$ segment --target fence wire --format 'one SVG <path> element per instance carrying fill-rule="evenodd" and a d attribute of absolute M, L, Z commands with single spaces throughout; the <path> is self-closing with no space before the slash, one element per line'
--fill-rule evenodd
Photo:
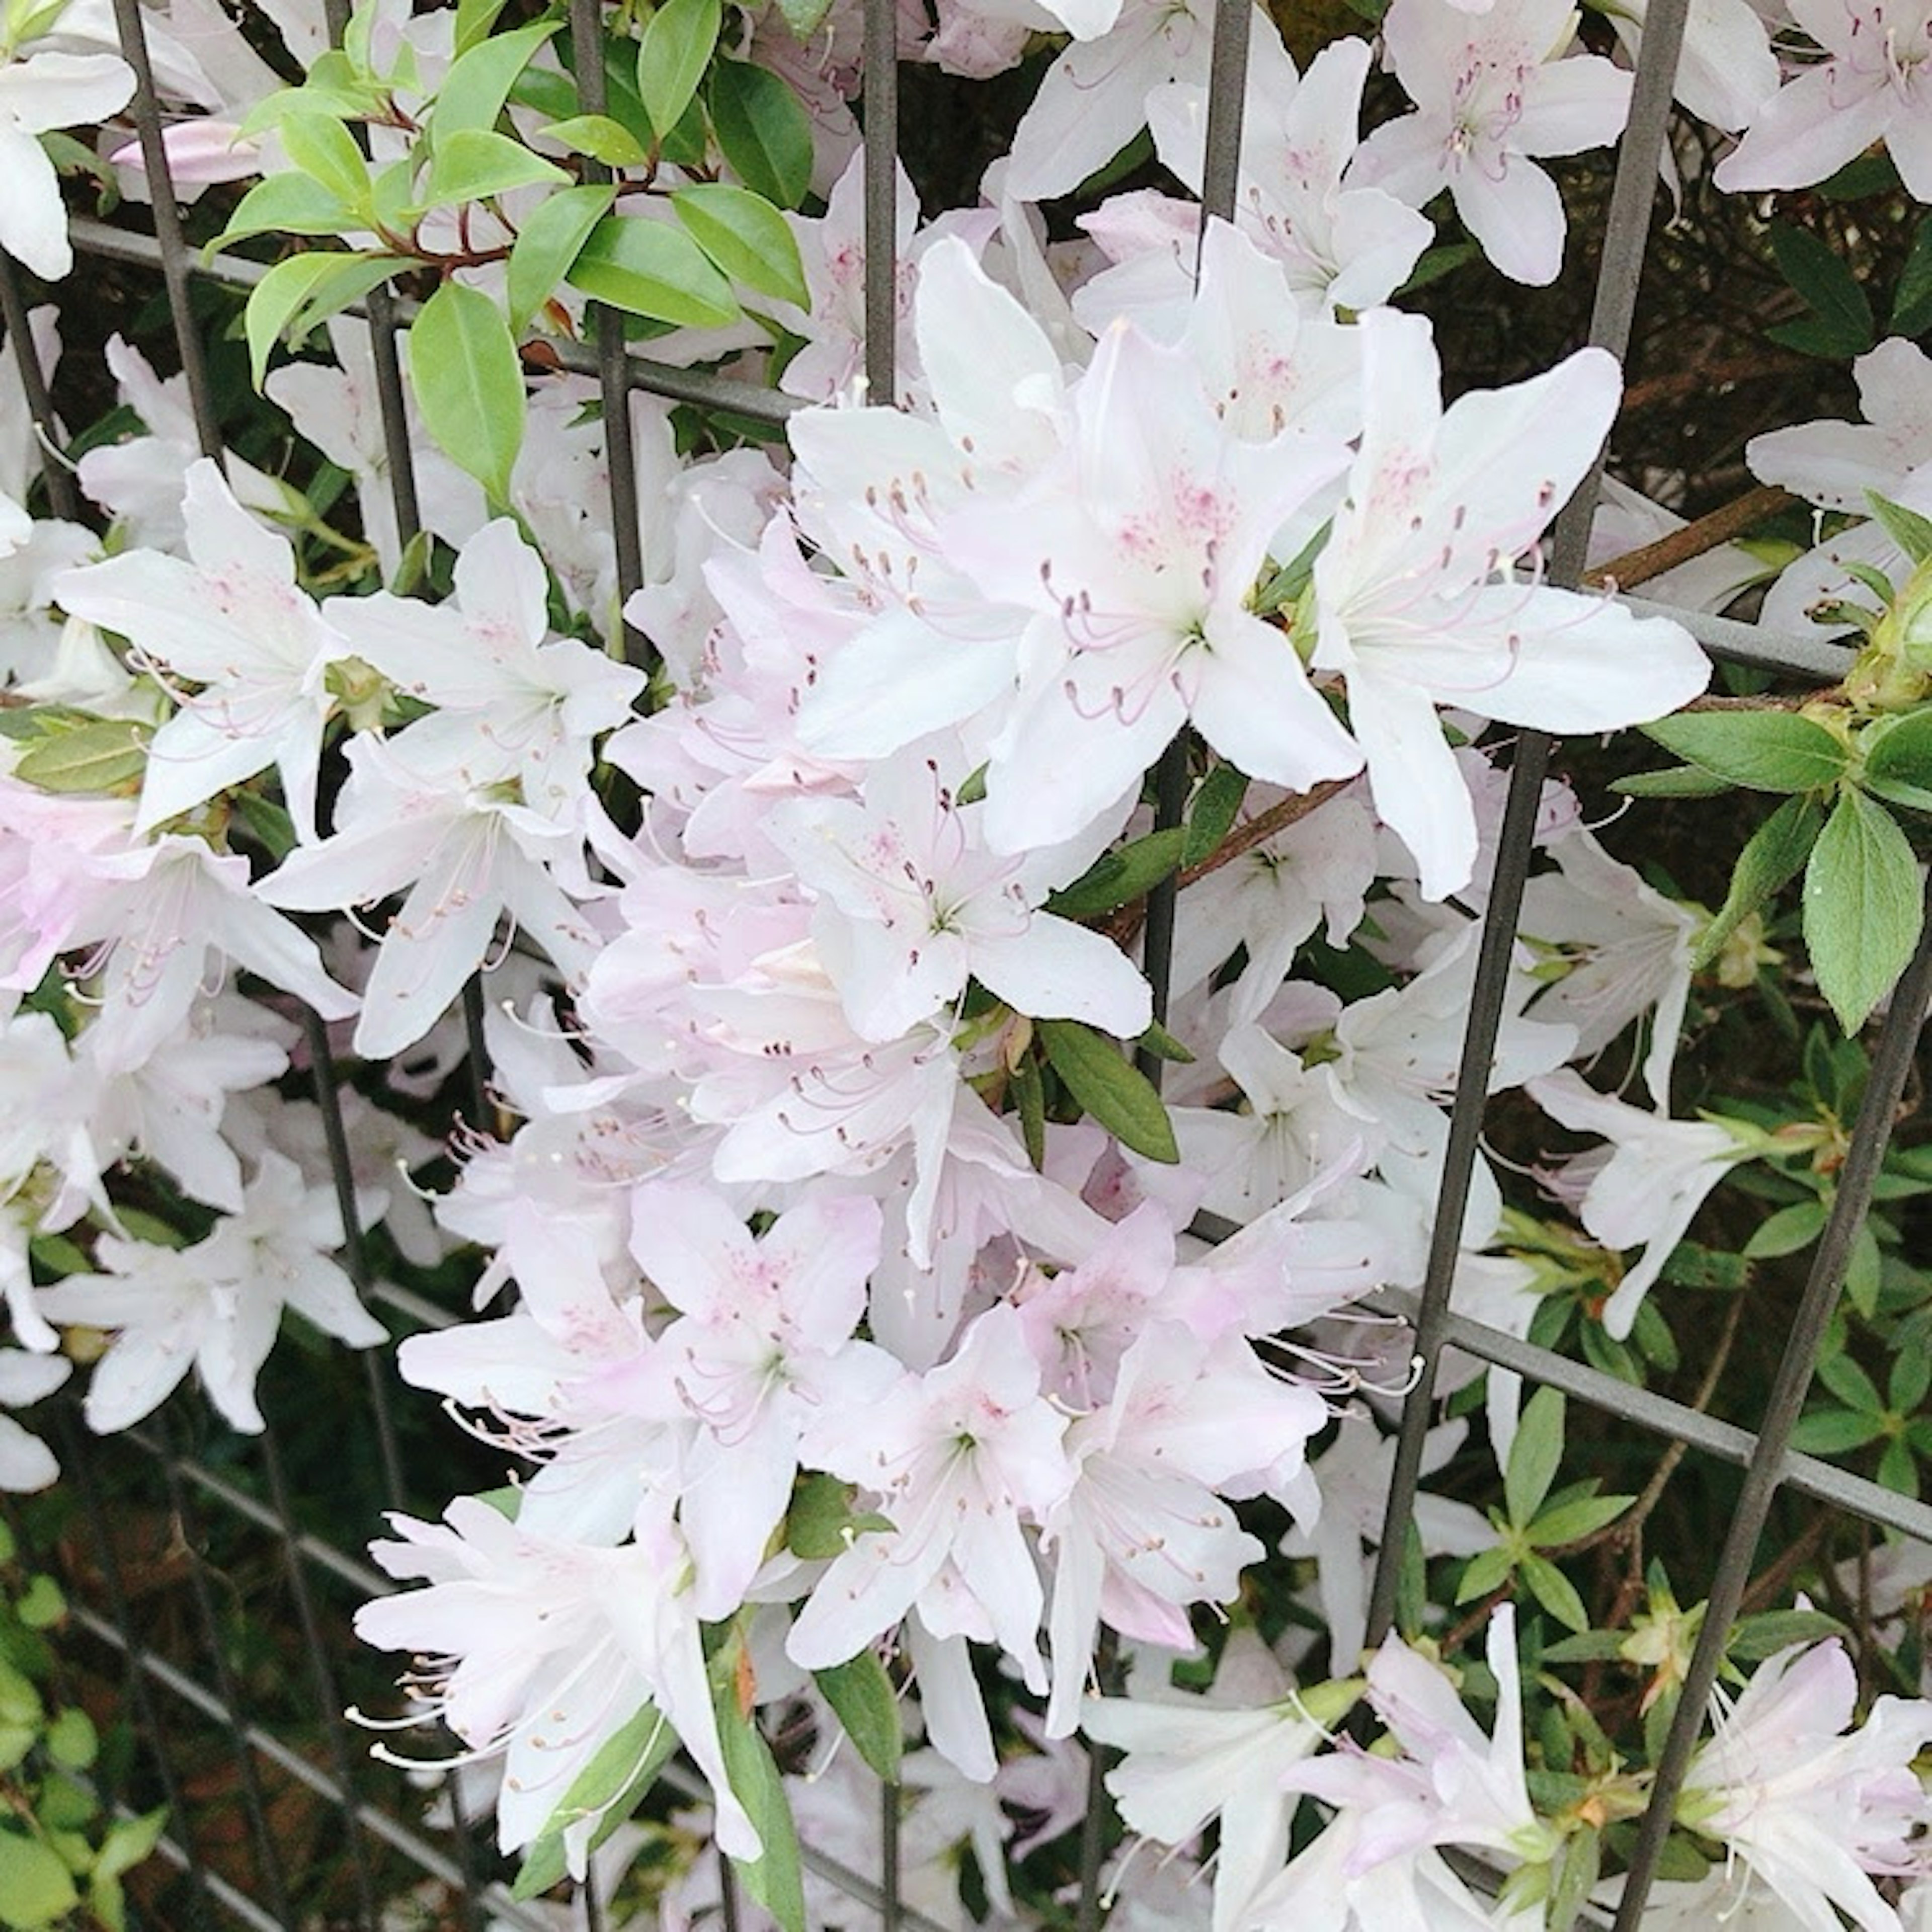
<path fill-rule="evenodd" d="M 555 1932 L 554 1908 L 514 1900 L 464 1822 L 458 1779 L 444 1780 L 435 1809 L 394 1768 L 372 1762 L 345 1721 L 342 1632 L 353 1603 L 392 1586 L 317 1526 L 342 1521 L 340 1455 L 350 1441 L 367 1445 L 371 1508 L 415 1504 L 392 1415 L 393 1370 L 370 1355 L 357 1412 L 328 1418 L 325 1439 L 295 1439 L 286 1424 L 248 1444 L 211 1433 L 200 1442 L 166 1414 L 106 1442 L 86 1438 L 67 1414 L 62 1443 L 85 1530 L 68 1552 L 74 1621 L 138 1733 L 138 1758 L 103 1795 L 123 1813 L 136 1796 L 169 1806 L 162 1856 L 184 1876 L 187 1922 L 274 1932 L 346 1923 L 374 1932 L 433 1926 Z M 1470 1003 L 1427 1268 L 1420 1294 L 1385 1289 L 1368 1305 L 1412 1325 L 1418 1366 L 1402 1412 L 1370 1614 L 1371 1643 L 1388 1630 L 1445 1348 L 1520 1374 L 1658 1438 L 1744 1472 L 1696 1645 L 1615 1916 L 1616 1932 L 1640 1926 L 1681 1784 L 1760 1538 L 1780 1488 L 1876 1527 L 1932 1542 L 1932 1507 L 1790 1449 L 1791 1436 L 1868 1205 L 1932 994 L 1932 917 L 1884 1023 L 1834 1204 L 1768 1400 L 1754 1430 L 1726 1421 L 1450 1311 L 1450 1294 L 1551 738 L 1527 730 L 1516 739 L 1506 812 Z M 188 246 L 165 151 L 139 0 L 113 0 L 122 50 L 139 82 L 131 111 L 152 192 L 152 232 L 76 217 L 70 230 L 78 253 L 160 272 L 201 451 L 218 459 L 222 448 L 192 284 L 202 277 L 246 286 L 264 270 L 231 256 L 203 262 Z M 1688 0 L 1652 0 L 1600 252 L 1588 340 L 1623 356 L 1650 232 Z M 602 396 L 620 596 L 641 584 L 641 534 L 627 399 L 632 391 L 776 424 L 800 404 L 765 388 L 656 362 L 627 348 L 620 318 L 592 304 L 584 345 L 554 344 L 556 364 L 597 378 Z M 896 0 L 863 0 L 865 378 L 871 400 L 894 400 L 898 127 Z M 348 1144 L 326 1028 L 312 1013 L 304 1030 L 346 1239 L 344 1263 L 365 1301 L 402 1328 L 441 1326 L 452 1318 L 422 1298 L 373 1278 L 358 1224 Z M 1216 0 L 1202 196 L 1209 213 L 1232 214 L 1238 176 L 1251 0 Z M 413 306 L 380 290 L 366 299 L 395 522 L 404 544 L 421 527 L 397 340 Z M 1804 683 L 1834 680 L 1848 656 L 1837 646 L 1672 609 L 1711 655 Z M 859 1873 L 805 1845 L 804 1864 L 892 1932 L 941 1932 L 901 1898 L 898 1790 L 882 1786 L 879 1869 Z M 15 263 L 0 251 L 0 314 L 44 448 L 50 504 L 70 516 L 76 501 Z M 1096 1754 L 1076 1917 L 1083 1929 L 1101 1922 L 1105 1795 Z M 602 109 L 602 0 L 568 0 L 569 26 L 586 112 Z M 1600 470 L 1564 509 L 1552 544 L 1551 581 L 1578 584 Z M 1171 879 L 1148 906 L 1144 966 L 1162 1012 L 1177 907 Z M 297 1893 L 297 1860 L 324 1851 L 348 1880 L 318 1906 Z M 1161 823 L 1178 823 L 1186 778 L 1184 746 L 1166 758 L 1156 787 Z M 479 995 L 472 984 L 464 1003 L 472 1046 L 474 1125 L 488 1126 Z M 261 1652 L 260 1633 L 298 1628 L 301 1664 Z M 603 1903 L 588 1886 L 575 1898 L 577 1922 L 600 1932 Z M 721 1867 L 724 1925 L 741 1916 L 728 1867 Z M 703 1787 L 674 1764 L 667 1778 L 695 1803 Z M 328 0 L 332 35 L 346 26 L 346 0 Z M 1234 1229 L 1204 1216 L 1195 1231 L 1212 1240 Z M 254 1644 L 236 1645 L 236 1609 Z"/>

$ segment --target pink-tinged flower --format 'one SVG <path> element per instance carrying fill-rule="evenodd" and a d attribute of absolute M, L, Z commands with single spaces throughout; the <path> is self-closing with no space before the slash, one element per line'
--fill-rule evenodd
<path fill-rule="evenodd" d="M 43 280 L 57 280 L 69 273 L 74 261 L 56 168 L 38 137 L 46 132 L 98 123 L 124 107 L 134 91 L 134 71 L 118 56 L 105 53 L 80 54 L 44 50 L 21 57 L 6 46 L 0 64 L 0 178 L 7 185 L 0 198 L 0 244 Z"/>
<path fill-rule="evenodd" d="M 1424 894 L 1439 899 L 1469 882 L 1478 853 L 1477 821 L 1467 788 L 1436 716 L 1438 703 L 1556 733 L 1604 731 L 1663 715 L 1704 689 L 1709 664 L 1687 632 L 1664 619 L 1638 620 L 1616 604 L 1512 578 L 1596 457 L 1617 408 L 1621 381 L 1614 359 L 1600 350 L 1582 350 L 1547 374 L 1501 390 L 1471 392 L 1442 410 L 1438 362 L 1425 320 L 1378 310 L 1363 318 L 1365 430 L 1343 506 L 1314 570 L 1315 668 L 1338 672 L 1346 682 L 1351 728 L 1364 749 L 1377 812 L 1416 856 Z"/>
<path fill-rule="evenodd" d="M 1674 90 L 1675 98 L 1690 114 L 1718 128 L 1734 131 L 1752 120 L 1779 88 L 1778 59 L 1772 48 L 1767 19 L 1748 0 L 1690 0 Z M 1634 64 L 1640 53 L 1649 0 L 1613 0 L 1602 10 Z"/>
<path fill-rule="evenodd" d="M 1037 1018 L 1076 1018 L 1128 1040 L 1144 1030 L 1151 1016 L 1150 992 L 1138 971 L 1106 936 L 1040 909 L 1050 888 L 1082 868 L 1080 860 L 1049 849 L 1028 862 L 992 854 L 983 844 L 982 809 L 959 806 L 930 764 L 908 756 L 877 765 L 866 781 L 864 802 L 818 799 L 782 808 L 772 834 L 796 866 L 800 884 L 819 901 L 813 926 L 820 954 L 860 1033 L 887 1042 L 956 1004 L 971 976 L 1018 1012 Z"/>
<path fill-rule="evenodd" d="M 178 187 L 200 187 L 250 178 L 262 172 L 262 146 L 258 140 L 242 136 L 239 122 L 210 116 L 176 122 L 163 130 L 162 138 L 170 180 Z M 139 140 L 130 140 L 108 155 L 109 165 L 146 174 L 145 155 Z"/>
<path fill-rule="evenodd" d="M 1881 1696 L 1861 1726 L 1852 1726 L 1858 1691 L 1856 1671 L 1836 1640 L 1782 1652 L 1762 1664 L 1733 1706 L 1718 1702 L 1714 1733 L 1691 1761 L 1677 1810 L 1681 1820 L 1721 1840 L 1789 1906 L 1807 1932 L 1830 1932 L 1840 1910 L 1865 1932 L 1900 1932 L 1900 1918 L 1873 1886 L 1873 1876 L 1924 1874 L 1924 1832 L 1932 1805 L 1912 1762 L 1932 1737 L 1932 1702 Z"/>
<path fill-rule="evenodd" d="M 98 1249 L 108 1274 L 70 1276 L 38 1294 L 42 1312 L 53 1321 L 118 1331 L 106 1353 L 94 1366 L 83 1410 L 88 1426 L 99 1434 L 123 1429 L 152 1412 L 194 1366 L 216 1408 L 233 1428 L 254 1433 L 265 1426 L 253 1392 L 260 1369 L 275 1342 L 284 1306 L 293 1307 L 319 1328 L 356 1348 L 373 1346 L 388 1339 L 382 1324 L 362 1307 L 347 1276 L 326 1255 L 342 1244 L 341 1221 L 332 1189 L 308 1189 L 292 1162 L 265 1151 L 238 1214 L 223 1218 L 211 1235 L 189 1248 L 176 1249 L 102 1235 Z"/>
<path fill-rule="evenodd" d="M 324 681 L 328 665 L 346 653 L 344 642 L 296 584 L 293 553 L 286 539 L 266 529 L 236 501 L 214 462 L 201 458 L 188 469 L 185 509 L 190 563 L 148 551 L 131 551 L 61 577 L 54 590 L 68 611 L 125 636 L 168 684 L 185 679 L 202 688 L 195 694 L 176 691 L 181 706 L 151 742 L 136 831 L 141 833 L 274 765 L 300 836 L 313 839 L 322 728 L 334 702 Z"/>
<path fill-rule="evenodd" d="M 772 1534 L 784 1517 L 799 1468 L 801 1442 L 824 1416 L 866 1412 L 895 1378 L 896 1364 L 880 1349 L 852 1341 L 880 1247 L 880 1212 L 863 1196 L 806 1199 L 758 1239 L 714 1192 L 667 1183 L 636 1190 L 631 1251 L 652 1285 L 679 1312 L 626 1390 L 626 1405 L 694 1424 L 676 1480 L 679 1518 L 694 1562 L 694 1606 L 704 1619 L 720 1622 L 735 1612 L 764 1562 Z"/>
<path fill-rule="evenodd" d="M 646 1705 L 656 1706 L 712 1785 L 718 1844 L 734 1858 L 756 1858 L 760 1841 L 728 1781 L 688 1582 L 688 1559 L 674 1528 L 654 1516 L 640 1520 L 635 1540 L 612 1548 L 527 1531 L 479 1498 L 452 1501 L 440 1526 L 391 1516 L 402 1541 L 375 1543 L 370 1553 L 388 1574 L 430 1586 L 364 1604 L 354 1619 L 358 1636 L 380 1648 L 416 1652 L 423 1663 L 410 1684 L 419 1712 L 409 1723 L 442 1721 L 476 1755 L 504 1759 L 504 1781 L 496 1806 L 499 1845 L 512 1852 L 536 1839 L 596 1754 Z M 574 1822 L 565 1834 L 567 1853 L 579 1876 L 599 1814 Z"/>
<path fill-rule="evenodd" d="M 1038 1641 L 1044 1594 L 1022 1518 L 1038 1521 L 1065 1493 L 1075 1476 L 1062 1444 L 1067 1418 L 1040 1394 L 1040 1373 L 1014 1310 L 1003 1305 L 977 1318 L 950 1360 L 920 1377 L 909 1376 L 868 1409 L 821 1417 L 806 1442 L 807 1459 L 875 1495 L 893 1528 L 862 1535 L 831 1564 L 798 1617 L 786 1646 L 794 1662 L 814 1670 L 845 1661 L 915 1608 L 932 1636 L 992 1638 L 1019 1664 L 1030 1688 L 1044 1694 L 1048 1685 Z"/>
<path fill-rule="evenodd" d="M 1446 187 L 1464 224 L 1497 268 L 1514 280 L 1539 286 L 1554 280 L 1561 268 L 1566 222 L 1556 184 L 1532 158 L 1567 155 L 1614 142 L 1628 115 L 1632 77 L 1598 56 L 1562 58 L 1574 36 L 1576 15 L 1568 0 L 1498 0 L 1485 13 L 1474 16 L 1435 0 L 1393 0 L 1382 27 L 1391 64 L 1418 111 L 1378 128 L 1362 146 L 1352 177 L 1418 208 Z"/>
<path fill-rule="evenodd" d="M 368 904 L 407 888 L 403 907 L 390 923 L 364 993 L 355 1049 L 371 1060 L 396 1055 L 425 1034 L 488 955 L 506 910 L 568 977 L 586 968 L 593 950 L 589 931 L 556 874 L 586 897 L 581 832 L 523 803 L 500 748 L 425 740 L 419 725 L 388 741 L 360 734 L 346 748 L 352 772 L 336 806 L 337 830 L 322 843 L 298 848 L 256 890 L 266 904 L 299 910 L 332 910 Z M 466 754 L 481 750 L 482 769 L 471 770 Z"/>
<path fill-rule="evenodd" d="M 1619 1340 L 1628 1335 L 1641 1302 L 1706 1198 L 1734 1167 L 1759 1152 L 1750 1130 L 1712 1118 L 1695 1122 L 1673 1120 L 1598 1093 L 1568 1070 L 1526 1082 L 1526 1090 L 1544 1110 L 1567 1128 L 1603 1136 L 1610 1143 L 1606 1160 L 1586 1154 L 1589 1177 L 1579 1209 L 1585 1228 L 1610 1250 L 1643 1249 L 1641 1258 L 1626 1270 L 1604 1309 L 1604 1327 Z"/>
<path fill-rule="evenodd" d="M 1075 836 L 1118 800 L 1189 719 L 1214 748 L 1252 776 L 1300 790 L 1358 769 L 1360 753 L 1312 686 L 1287 636 L 1255 616 L 1248 604 L 1274 534 L 1346 461 L 1342 445 L 1289 430 L 1263 443 L 1239 440 L 1212 406 L 1188 358 L 1122 325 L 1104 339 L 1076 397 L 1076 438 L 1064 460 L 1013 502 L 959 519 L 946 544 L 950 555 L 990 594 L 1035 612 L 1022 646 L 1021 688 L 1012 721 L 996 742 L 988 772 L 988 842 L 996 850 L 1022 851 Z"/>
<path fill-rule="evenodd" d="M 1726 191 L 1800 188 L 1823 180 L 1873 145 L 1883 141 L 1914 200 L 1932 201 L 1932 17 L 1923 4 L 1894 4 L 1892 0 L 1791 0 L 1790 15 L 1827 56 L 1790 80 L 1754 115 L 1738 148 L 1719 165 L 1714 179 Z"/>

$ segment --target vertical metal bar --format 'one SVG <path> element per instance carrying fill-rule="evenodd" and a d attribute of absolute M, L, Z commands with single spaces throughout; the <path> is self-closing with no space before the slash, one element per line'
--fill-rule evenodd
<path fill-rule="evenodd" d="M 652 655 L 648 642 L 621 615 L 622 606 L 643 583 L 640 505 L 638 499 L 634 450 L 629 412 L 629 374 L 622 320 L 602 304 L 592 303 L 587 314 L 597 354 L 617 574 L 621 635 L 624 656 L 628 662 L 646 663 Z M 607 106 L 602 9 L 598 0 L 570 0 L 569 20 L 579 97 L 586 113 L 603 113 Z M 608 180 L 608 170 L 598 166 L 586 170 L 586 180 Z"/>
<path fill-rule="evenodd" d="M 285 1568 L 298 1613 L 322 1725 L 332 1754 L 337 1782 L 351 1800 L 355 1797 L 354 1760 L 346 1734 L 341 1703 L 328 1658 L 324 1634 L 296 1535 L 298 1529 L 277 1438 L 272 1426 L 260 1438 L 272 1502 L 282 1526 Z M 380 1932 L 381 1915 L 378 1893 L 369 1859 L 364 1827 L 354 1809 L 346 1802 L 343 1808 L 344 1825 L 356 1883 L 359 1918 L 367 1932 Z"/>
<path fill-rule="evenodd" d="M 1416 1379 L 1404 1405 L 1370 1600 L 1367 1642 L 1378 1645 L 1392 1625 L 1400 1569 L 1434 1399 L 1444 1330 L 1480 1134 L 1541 788 L 1554 740 L 1542 732 L 1524 731 L 1516 742 L 1495 874 L 1484 920 L 1415 1334 Z M 1621 357 L 1627 345 L 1648 229 L 1688 0 L 1655 0 L 1648 11 L 1630 119 L 1621 143 L 1593 309 L 1591 341 Z M 1552 538 L 1550 578 L 1573 586 L 1580 576 L 1601 472 L 1600 460 L 1558 517 Z"/>
<path fill-rule="evenodd" d="M 113 13 L 123 55 L 136 76 L 136 88 L 131 105 L 148 184 L 170 312 L 201 454 L 218 460 L 221 452 L 216 416 L 193 314 L 190 288 L 191 250 L 186 240 L 164 143 L 158 104 L 139 0 L 113 0 Z"/>
<path fill-rule="evenodd" d="M 582 1910 L 585 1932 L 604 1932 L 605 1918 L 598 1880 L 593 1865 L 587 1864 L 584 1879 L 577 1888 L 577 1900 Z"/>
<path fill-rule="evenodd" d="M 1928 880 L 1924 926 L 1914 956 L 1894 991 L 1874 1050 L 1868 1083 L 1826 1224 L 1814 1255 L 1807 1282 L 1759 1427 L 1757 1438 L 1719 1556 L 1695 1650 L 1682 1683 L 1678 1704 L 1653 1782 L 1616 1919 L 1616 1932 L 1637 1932 L 1690 1760 L 1702 1727 L 1707 1705 L 1746 1586 L 1756 1549 L 1779 1484 L 1792 1433 L 1812 1381 L 1816 1358 L 1840 1293 L 1855 1240 L 1863 1224 L 1932 996 L 1932 880 Z"/>
<path fill-rule="evenodd" d="M 1251 0 L 1217 0 L 1213 25 L 1202 180 L 1203 236 L 1210 218 L 1232 221 L 1236 205 L 1250 41 L 1255 11 Z"/>
<path fill-rule="evenodd" d="M 40 466 L 51 508 L 57 517 L 72 520 L 80 514 L 79 497 L 72 473 L 57 454 L 59 437 L 47 382 L 32 334 L 30 315 L 16 263 L 0 249 L 0 316 L 14 354 L 28 412 L 40 444 Z"/>
<path fill-rule="evenodd" d="M 864 0 L 862 38 L 864 163 L 863 196 L 865 368 L 867 400 L 888 407 L 896 401 L 896 343 L 898 268 L 896 254 L 898 91 L 896 0 Z"/>
<path fill-rule="evenodd" d="M 160 1462 L 167 1489 L 170 1510 L 180 1525 L 182 1542 L 186 1551 L 192 1592 L 208 1650 L 219 1700 L 224 1708 L 241 1787 L 244 1810 L 250 1830 L 256 1871 L 272 1915 L 284 1926 L 295 1923 L 252 1749 L 243 1730 L 238 1687 L 229 1665 L 220 1622 L 209 1587 L 202 1548 L 202 1531 L 178 1471 L 174 1426 L 165 1404 L 154 1416 L 160 1442 Z"/>
<path fill-rule="evenodd" d="M 168 1813 L 179 1833 L 186 1872 L 194 1894 L 190 1916 L 195 1925 L 206 1928 L 213 1923 L 207 1870 L 198 1850 L 194 1826 L 168 1746 L 168 1732 L 159 1720 L 149 1684 L 130 1651 L 126 1652 L 127 1696 L 146 1739 Z M 111 1616 L 116 1628 L 131 1637 L 135 1625 L 110 1525 L 94 1474 L 89 1442 L 76 1420 L 73 1404 L 62 1402 L 56 1411 L 55 1426 L 61 1439 L 61 1465 L 76 1480 L 100 1562 Z"/>
<path fill-rule="evenodd" d="M 720 1900 L 723 1932 L 741 1932 L 742 1916 L 736 1874 L 728 1857 L 721 1850 L 716 1852 L 720 1872 Z"/>

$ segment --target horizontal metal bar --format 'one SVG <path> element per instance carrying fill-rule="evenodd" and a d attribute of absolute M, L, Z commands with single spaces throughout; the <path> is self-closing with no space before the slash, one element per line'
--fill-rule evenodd
<path fill-rule="evenodd" d="M 776 424 L 805 405 L 803 400 L 758 385 L 672 365 L 627 351 L 626 359 L 630 387 L 671 400 Z M 68 224 L 72 244 L 80 253 L 162 271 L 164 260 L 160 244 L 152 236 L 116 227 L 89 218 L 75 216 Z M 223 254 L 204 262 L 197 251 L 190 263 L 191 273 L 236 287 L 251 288 L 268 272 L 265 265 Z M 562 368 L 594 377 L 599 373 L 596 351 L 587 346 L 544 337 L 537 338 Z M 421 304 L 398 299 L 394 308 L 398 319 L 412 318 Z M 357 303 L 345 311 L 367 320 L 367 308 Z"/>
<path fill-rule="evenodd" d="M 1807 682 L 1836 683 L 1850 667 L 1855 653 L 1849 648 L 1818 637 L 1772 632 L 1757 624 L 1679 608 L 1633 596 L 1620 596 L 1616 598 L 1635 616 L 1671 619 L 1685 628 L 1713 658 L 1777 673 Z"/>
<path fill-rule="evenodd" d="M 254 1750 L 340 1809 L 416 1864 L 424 1874 L 460 1889 L 465 1881 L 459 1864 L 411 1828 L 350 1791 L 259 1725 L 249 1722 L 188 1674 L 147 1647 L 83 1602 L 70 1603 L 69 1614 L 92 1634 L 120 1652 L 145 1674 L 215 1722 L 239 1732 Z M 496 1882 L 486 1888 L 485 1899 L 491 1911 L 526 1932 L 553 1932 L 548 1921 L 513 1898 L 507 1887 Z"/>
<path fill-rule="evenodd" d="M 255 1932 L 290 1932 L 290 1929 L 230 1881 L 202 1864 L 199 1879 L 210 1897 Z M 192 1871 L 196 1862 L 186 1847 L 165 1831 L 156 1841 L 154 1850 L 182 1871 Z M 140 1816 L 124 1804 L 115 1807 L 118 1817 L 133 1820 Z"/>

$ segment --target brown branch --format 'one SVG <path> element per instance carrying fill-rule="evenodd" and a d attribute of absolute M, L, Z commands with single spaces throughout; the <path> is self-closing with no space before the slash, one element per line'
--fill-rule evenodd
<path fill-rule="evenodd" d="M 1242 855 L 1304 818 L 1354 782 L 1354 776 L 1322 782 L 1306 793 L 1292 795 L 1232 830 L 1214 852 L 1194 866 L 1184 868 L 1178 875 L 1178 886 L 1183 890 Z"/>
<path fill-rule="evenodd" d="M 1771 515 L 1800 500 L 1775 485 L 1759 485 L 1732 502 L 1654 542 L 1627 553 L 1584 574 L 1584 586 L 1627 590 L 1660 575 L 1738 537 Z"/>
<path fill-rule="evenodd" d="M 1812 366 L 1804 359 L 1769 358 L 1760 356 L 1676 372 L 1630 385 L 1624 395 L 1622 409 L 1626 414 L 1729 385 L 1794 374 Z"/>

